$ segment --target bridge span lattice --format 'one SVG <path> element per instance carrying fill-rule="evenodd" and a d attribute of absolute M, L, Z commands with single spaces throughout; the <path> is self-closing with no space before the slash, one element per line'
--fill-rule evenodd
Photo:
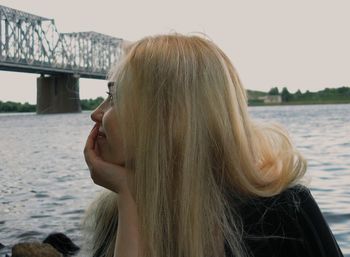
<path fill-rule="evenodd" d="M 123 39 L 113 37 L 95 32 L 59 33 L 53 19 L 46 18 L 3 6 L 0 5 L 0 70 L 14 71 L 47 74 L 72 74 L 87 78 L 105 79 L 110 67 L 117 61 L 120 56 Z"/>

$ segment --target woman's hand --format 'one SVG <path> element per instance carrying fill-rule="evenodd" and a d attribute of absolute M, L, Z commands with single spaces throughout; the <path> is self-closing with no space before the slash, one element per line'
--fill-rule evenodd
<path fill-rule="evenodd" d="M 114 256 L 124 256 L 137 257 L 139 250 L 139 244 L 138 217 L 136 204 L 131 195 L 127 182 L 127 171 L 124 167 L 104 161 L 100 156 L 96 142 L 99 126 L 95 125 L 88 137 L 84 150 L 84 154 L 86 162 L 89 168 L 91 177 L 95 184 L 99 185 L 117 193 L 118 193 L 118 227 L 114 252 Z"/>
<path fill-rule="evenodd" d="M 108 162 L 104 161 L 101 157 L 96 143 L 96 139 L 98 134 L 99 126 L 96 124 L 93 128 L 88 137 L 86 143 L 84 150 L 84 154 L 85 160 L 88 166 L 90 171 L 90 175 L 95 184 L 99 185 L 117 193 L 122 194 L 130 194 L 127 182 L 127 171 L 124 167 Z"/>

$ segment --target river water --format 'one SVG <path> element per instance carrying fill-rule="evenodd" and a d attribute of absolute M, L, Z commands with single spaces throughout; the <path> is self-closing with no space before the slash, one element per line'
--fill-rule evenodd
<path fill-rule="evenodd" d="M 51 232 L 64 232 L 76 243 L 81 243 L 80 224 L 84 211 L 90 202 L 101 188 L 94 185 L 90 179 L 82 152 L 85 140 L 93 124 L 87 111 L 79 114 L 38 115 L 32 114 L 0 114 L 0 243 L 7 246 L 0 251 L 0 257 L 10 251 L 11 245 L 21 241 L 26 241 L 35 239 L 42 240 Z M 254 118 L 261 121 L 271 121 L 280 123 L 288 130 L 295 144 L 308 161 L 308 175 L 311 179 L 310 188 L 333 232 L 345 256 L 350 257 L 350 105 L 310 105 L 303 106 L 250 107 L 249 111 Z"/>

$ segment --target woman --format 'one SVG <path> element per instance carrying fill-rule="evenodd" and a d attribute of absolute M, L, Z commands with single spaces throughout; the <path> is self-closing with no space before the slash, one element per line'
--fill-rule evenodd
<path fill-rule="evenodd" d="M 193 257 L 206 256 L 342 256 L 339 248 L 317 205 L 306 188 L 299 185 L 306 169 L 306 162 L 293 146 L 285 132 L 277 126 L 268 126 L 255 123 L 250 118 L 247 111 L 246 93 L 230 60 L 212 41 L 196 36 L 186 36 L 175 34 L 150 37 L 145 38 L 132 44 L 116 68 L 113 69 L 107 99 L 90 115 L 96 124 L 88 137 L 84 152 L 93 182 L 110 190 L 98 197 L 91 207 L 86 218 L 91 237 L 89 253 L 93 256 Z"/>

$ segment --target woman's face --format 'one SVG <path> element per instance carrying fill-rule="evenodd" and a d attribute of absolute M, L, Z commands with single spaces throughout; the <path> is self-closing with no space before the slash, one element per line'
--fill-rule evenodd
<path fill-rule="evenodd" d="M 113 86 L 108 88 L 108 97 L 93 111 L 91 115 L 91 119 L 96 122 L 96 123 L 99 128 L 99 132 L 95 142 L 95 147 L 99 154 L 102 159 L 108 162 L 123 166 L 125 165 L 125 156 L 124 152 L 123 141 L 120 134 L 118 121 L 115 108 L 113 104 L 112 94 Z"/>

